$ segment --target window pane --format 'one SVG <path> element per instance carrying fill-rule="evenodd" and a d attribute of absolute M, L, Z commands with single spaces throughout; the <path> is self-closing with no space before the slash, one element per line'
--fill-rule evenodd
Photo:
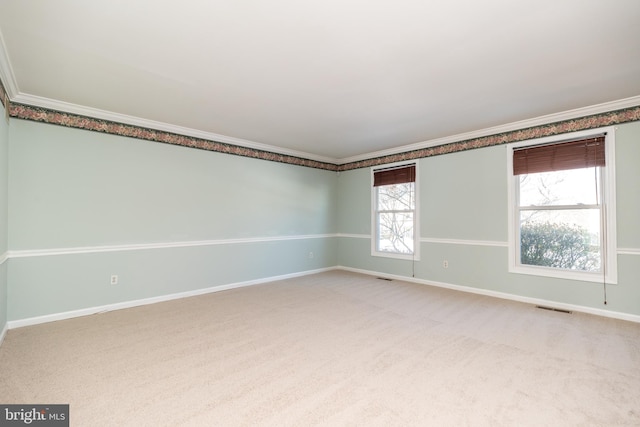
<path fill-rule="evenodd" d="M 596 183 L 599 182 L 598 168 L 586 168 L 569 170 L 520 175 L 520 206 L 570 205 L 581 204 L 595 205 L 598 201 L 597 192 L 598 188 Z"/>
<path fill-rule="evenodd" d="M 521 264 L 552 267 L 565 269 L 587 271 L 599 271 L 601 264 L 600 237 L 600 209 L 575 209 L 573 210 L 521 210 L 520 217 Z"/>
<path fill-rule="evenodd" d="M 378 210 L 384 211 L 385 210 L 412 210 L 415 208 L 414 183 L 406 183 L 400 184 L 376 187 L 378 190 Z"/>
<path fill-rule="evenodd" d="M 378 213 L 378 235 L 377 237 L 378 245 L 377 251 L 392 252 L 406 254 L 413 254 L 413 238 L 414 228 L 413 213 L 396 212 L 394 213 Z"/>

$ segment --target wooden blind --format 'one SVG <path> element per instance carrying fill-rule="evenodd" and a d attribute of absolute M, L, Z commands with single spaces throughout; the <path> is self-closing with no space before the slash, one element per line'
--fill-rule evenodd
<path fill-rule="evenodd" d="M 374 171 L 374 187 L 386 185 L 398 184 L 411 182 L 415 182 L 416 170 L 416 165 L 407 165 L 399 167 Z"/>
<path fill-rule="evenodd" d="M 536 146 L 514 149 L 513 156 L 513 175 L 545 172 L 601 166 L 605 166 L 605 136 L 600 136 L 593 138 L 547 145 Z"/>

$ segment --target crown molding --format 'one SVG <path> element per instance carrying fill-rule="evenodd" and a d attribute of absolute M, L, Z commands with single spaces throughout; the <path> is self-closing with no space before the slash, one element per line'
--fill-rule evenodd
<path fill-rule="evenodd" d="M 18 85 L 14 75 L 10 60 L 8 56 L 5 42 L 1 30 L 0 32 L 0 82 L 4 87 L 7 96 L 11 99 L 19 93 Z"/>
<path fill-rule="evenodd" d="M 166 123 L 84 106 L 29 94 L 19 93 L 10 98 L 11 102 L 67 113 L 123 124 L 160 131 L 238 146 L 269 152 L 327 163 L 335 164 L 337 159 L 260 143 L 252 141 L 175 125 Z"/>
<path fill-rule="evenodd" d="M 7 51 L 2 33 L 0 30 L 0 81 L 3 86 L 8 97 L 11 102 L 93 118 L 150 129 L 217 142 L 295 157 L 333 164 L 337 164 L 337 159 L 274 146 L 214 133 L 169 124 L 93 108 L 23 93 L 19 89 Z"/>
<path fill-rule="evenodd" d="M 273 146 L 197 130 L 81 106 L 32 95 L 19 94 L 11 100 L 10 116 L 18 118 L 154 141 L 224 153 L 334 171 L 343 171 L 410 160 L 549 136 L 640 120 L 640 96 L 595 105 L 484 129 L 382 151 L 373 152 L 341 160 Z"/>
<path fill-rule="evenodd" d="M 386 162 L 386 158 L 425 149 L 523 130 L 551 124 L 640 106 L 640 95 L 623 99 L 542 116 L 478 130 L 425 141 L 421 142 L 340 159 L 270 145 L 252 141 L 146 119 L 70 103 L 20 92 L 7 51 L 3 36 L 0 31 L 0 81 L 9 99 L 13 103 L 116 123 L 214 142 L 280 155 L 294 157 L 293 161 L 285 160 L 286 163 L 298 164 L 300 159 L 320 162 L 327 165 L 340 166 L 346 165 L 348 170 L 351 165 L 376 159 Z"/>
<path fill-rule="evenodd" d="M 640 104 L 640 95 L 632 97 L 594 105 L 542 116 L 478 130 L 402 146 L 391 149 L 377 151 L 346 158 L 338 159 L 336 164 L 340 165 L 389 156 L 427 148 L 484 137 L 510 132 L 563 121 L 586 117 L 598 114 L 639 106 Z"/>

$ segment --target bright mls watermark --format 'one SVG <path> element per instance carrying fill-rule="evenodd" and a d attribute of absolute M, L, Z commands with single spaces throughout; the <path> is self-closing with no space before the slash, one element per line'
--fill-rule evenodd
<path fill-rule="evenodd" d="M 40 405 L 4 404 L 0 404 L 0 427 L 7 426 L 16 426 L 20 425 L 65 427 L 69 427 L 69 404 Z"/>

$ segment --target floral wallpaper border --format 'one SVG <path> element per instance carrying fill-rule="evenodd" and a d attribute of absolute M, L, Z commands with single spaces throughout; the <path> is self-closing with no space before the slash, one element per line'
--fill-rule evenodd
<path fill-rule="evenodd" d="M 234 155 L 284 163 L 307 167 L 336 171 L 337 165 L 298 157 L 208 140 L 200 138 L 182 135 L 99 119 L 37 107 L 10 102 L 9 105 L 10 117 L 81 129 L 169 144 Z"/>
<path fill-rule="evenodd" d="M 410 160 L 492 146 L 572 132 L 631 122 L 640 120 L 640 105 L 629 108 L 563 121 L 512 131 L 450 143 L 433 147 L 426 148 L 349 163 L 340 166 L 340 170 L 348 170 Z"/>
<path fill-rule="evenodd" d="M 8 109 L 7 104 L 9 103 L 8 101 L 8 97 L 2 82 L 0 79 L 0 102 L 3 106 L 4 107 L 6 112 L 8 113 Z"/>
<path fill-rule="evenodd" d="M 10 117 L 117 135 L 210 151 L 333 171 L 344 171 L 421 158 L 492 146 L 572 132 L 625 123 L 640 120 L 640 106 L 614 111 L 518 130 L 455 142 L 442 145 L 348 163 L 340 165 L 313 160 L 188 136 L 109 121 L 22 104 L 9 102 L 4 87 L 0 81 L 0 100 L 9 113 Z"/>

